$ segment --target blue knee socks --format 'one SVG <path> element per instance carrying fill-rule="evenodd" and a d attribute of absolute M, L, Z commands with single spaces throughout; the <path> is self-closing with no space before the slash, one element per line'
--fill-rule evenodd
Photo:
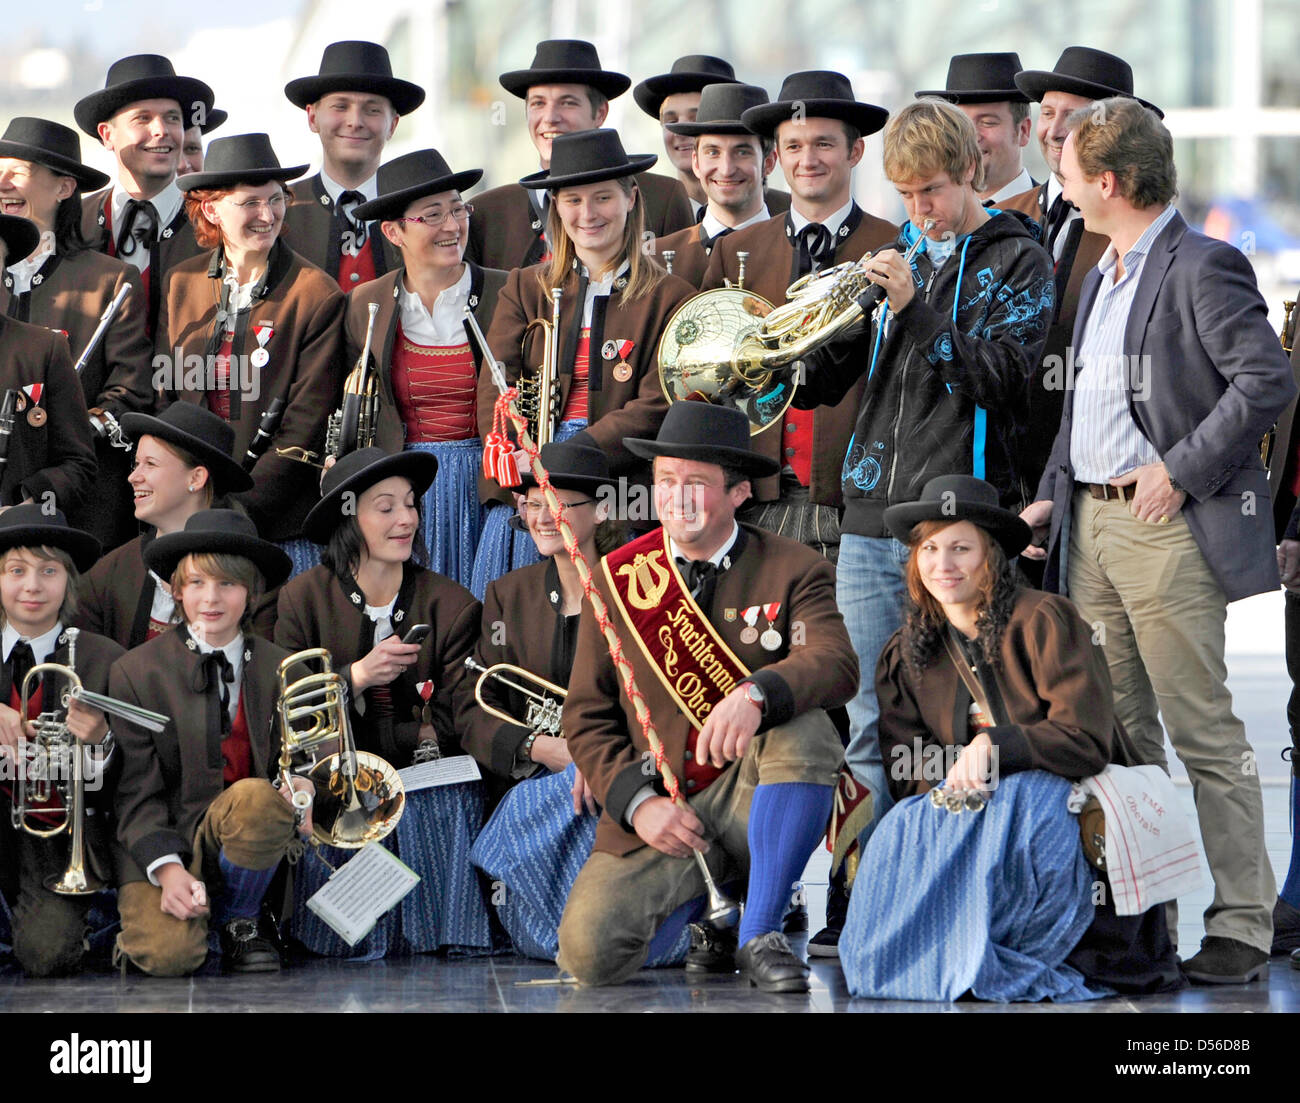
<path fill-rule="evenodd" d="M 782 783 L 756 786 L 748 822 L 748 842 L 750 853 L 750 872 L 746 904 L 738 935 L 738 944 L 742 946 L 751 939 L 768 932 L 781 930 L 783 917 L 789 907 L 794 883 L 801 878 L 809 858 L 827 828 L 834 788 L 806 783 Z"/>
<path fill-rule="evenodd" d="M 261 904 L 276 871 L 275 865 L 266 870 L 250 870 L 232 863 L 223 851 L 217 856 L 224 884 L 222 893 L 214 909 L 214 920 L 219 926 L 237 918 L 258 918 Z"/>
<path fill-rule="evenodd" d="M 1300 780 L 1293 775 L 1291 779 L 1291 803 L 1292 851 L 1288 872 L 1279 894 L 1284 901 L 1293 907 L 1300 908 Z"/>

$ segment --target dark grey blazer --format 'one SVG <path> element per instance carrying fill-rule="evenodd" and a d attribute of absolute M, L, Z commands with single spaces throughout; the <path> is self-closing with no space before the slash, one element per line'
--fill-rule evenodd
<path fill-rule="evenodd" d="M 1147 255 L 1125 329 L 1125 355 L 1145 357 L 1139 390 L 1150 389 L 1144 401 L 1133 389 L 1133 372 L 1125 373 L 1130 414 L 1188 496 L 1182 511 L 1201 552 L 1229 601 L 1279 587 L 1268 479 L 1258 450 L 1262 436 L 1297 393 L 1290 368 L 1272 329 L 1249 260 L 1236 248 L 1192 230 L 1176 212 Z M 1069 456 L 1074 394 L 1067 391 L 1061 424 L 1036 497 L 1054 501 L 1044 588 L 1068 594 L 1067 566 L 1074 480 Z M 1083 285 L 1072 344 L 1078 349 L 1102 276 L 1094 267 Z"/>

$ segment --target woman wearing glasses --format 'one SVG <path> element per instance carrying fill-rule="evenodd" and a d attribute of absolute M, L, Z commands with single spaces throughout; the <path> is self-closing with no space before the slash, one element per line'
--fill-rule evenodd
<path fill-rule="evenodd" d="M 228 421 L 235 430 L 234 457 L 242 462 L 256 439 L 252 489 L 238 496 L 264 537 L 279 543 L 293 558 L 295 574 L 319 561 L 317 548 L 301 538 L 303 518 L 318 499 L 319 471 L 301 461 L 306 453 L 323 454 L 327 419 L 341 395 L 341 319 L 345 301 L 335 282 L 283 243 L 287 182 L 303 174 L 307 166 L 281 167 L 266 134 L 244 134 L 213 141 L 202 172 L 182 176 L 177 181 L 199 244 L 211 251 L 174 267 L 166 274 L 157 330 L 155 380 L 166 400 L 202 404 Z"/>
<path fill-rule="evenodd" d="M 468 307 L 486 332 L 506 273 L 464 261 L 471 208 L 460 195 L 483 176 L 480 168 L 454 173 L 435 148 L 409 153 L 379 168 L 377 198 L 356 208 L 356 218 L 379 221 L 382 234 L 401 253 L 402 266 L 354 289 L 348 296 L 346 322 L 347 366 L 355 365 L 364 346 L 371 304 L 379 306 L 370 348 L 379 379 L 379 407 L 373 444 L 389 452 L 418 449 L 438 458 L 438 475 L 423 501 L 421 541 L 428 551 L 428 568 L 468 586 L 484 518 L 482 505 L 496 488 L 480 480 L 482 448 L 475 419 L 476 390 L 482 355 L 470 338 L 464 315 Z"/>

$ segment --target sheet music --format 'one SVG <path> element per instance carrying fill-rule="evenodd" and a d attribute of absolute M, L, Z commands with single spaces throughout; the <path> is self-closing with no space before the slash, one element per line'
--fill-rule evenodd
<path fill-rule="evenodd" d="M 407 794 L 423 789 L 480 780 L 481 774 L 477 761 L 470 755 L 458 755 L 410 766 L 397 771 Z"/>
<path fill-rule="evenodd" d="M 355 945 L 371 931 L 379 918 L 401 901 L 422 879 L 380 843 L 372 842 L 363 847 L 348 861 L 333 873 L 325 885 L 307 900 L 307 906 L 350 945 Z"/>

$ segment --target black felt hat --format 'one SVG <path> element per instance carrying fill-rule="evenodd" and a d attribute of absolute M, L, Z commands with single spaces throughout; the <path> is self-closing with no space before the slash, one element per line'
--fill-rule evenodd
<path fill-rule="evenodd" d="M 695 121 L 666 124 L 666 129 L 675 134 L 692 137 L 708 134 L 718 134 L 742 136 L 755 134 L 741 120 L 742 114 L 751 108 L 763 106 L 769 103 L 768 95 L 762 87 L 737 83 L 711 84 L 703 90 Z"/>
<path fill-rule="evenodd" d="M 424 102 L 426 93 L 419 85 L 393 77 L 389 53 L 382 45 L 365 41 L 340 41 L 324 47 L 318 75 L 293 79 L 284 88 L 285 95 L 296 107 L 305 108 L 332 92 L 354 92 L 378 94 L 388 98 L 398 116 L 409 114 Z"/>
<path fill-rule="evenodd" d="M 196 79 L 177 75 L 170 60 L 160 55 L 142 54 L 128 56 L 113 63 L 108 70 L 105 88 L 83 98 L 74 106 L 74 116 L 79 128 L 98 140 L 97 126 L 131 104 L 150 99 L 171 99 L 179 103 L 187 119 L 197 103 L 206 104 L 210 109 L 215 95 L 206 83 Z"/>
<path fill-rule="evenodd" d="M 309 512 L 303 523 L 303 534 L 317 544 L 326 544 L 344 516 L 344 495 L 350 493 L 356 498 L 372 486 L 392 476 L 403 476 L 410 481 L 417 498 L 421 497 L 432 483 L 437 471 L 437 460 L 433 455 L 419 451 L 407 451 L 391 454 L 378 447 L 370 447 L 351 452 L 338 460 L 322 478 L 321 499 Z"/>
<path fill-rule="evenodd" d="M 967 521 L 988 531 L 1010 557 L 1016 556 L 1028 546 L 1032 538 L 1030 527 L 1016 514 L 999 506 L 997 490 L 986 481 L 967 475 L 949 475 L 934 478 L 926 482 L 919 501 L 888 506 L 882 517 L 896 538 L 903 543 L 910 543 L 912 529 L 922 521 L 939 520 L 951 523 Z"/>
<path fill-rule="evenodd" d="M 56 122 L 36 117 L 16 117 L 10 121 L 0 141 L 0 157 L 22 159 L 43 165 L 55 172 L 72 177 L 83 190 L 94 191 L 106 185 L 110 179 L 108 175 L 85 165 L 81 159 L 79 136 L 74 130 Z"/>
<path fill-rule="evenodd" d="M 888 111 L 881 107 L 856 100 L 849 79 L 839 72 L 815 70 L 795 73 L 785 78 L 776 102 L 748 109 L 742 116 L 742 122 L 755 133 L 767 137 L 773 137 L 779 124 L 793 119 L 814 118 L 834 118 L 850 123 L 864 136 L 875 133 L 883 128 L 888 118 Z"/>
<path fill-rule="evenodd" d="M 284 183 L 298 178 L 306 172 L 308 165 L 282 167 L 266 133 L 250 133 L 214 139 L 205 154 L 203 171 L 178 177 L 176 183 L 179 190 L 186 191 L 198 188 L 227 188 L 243 185 L 258 185 L 273 181 Z"/>
<path fill-rule="evenodd" d="M 630 78 L 625 75 L 602 69 L 595 46 L 583 40 L 557 39 L 538 42 L 531 66 L 527 69 L 511 71 L 501 75 L 498 82 L 515 97 L 526 98 L 529 88 L 538 85 L 571 84 L 587 85 L 596 89 L 608 99 L 613 99 L 625 92 L 631 84 Z"/>
<path fill-rule="evenodd" d="M 778 474 L 781 463 L 751 450 L 750 420 L 739 410 L 697 401 L 680 401 L 671 404 L 655 439 L 624 438 L 624 446 L 635 455 L 645 459 L 664 456 L 735 467 L 752 477 L 764 477 Z"/>
<path fill-rule="evenodd" d="M 173 444 L 194 456 L 209 472 L 215 490 L 219 493 L 236 493 L 251 489 L 255 483 L 252 478 L 233 457 L 235 429 L 221 416 L 195 403 L 176 402 L 157 416 L 134 412 L 125 413 L 120 421 L 123 433 L 134 440 L 147 434 Z"/>
<path fill-rule="evenodd" d="M 277 544 L 259 538 L 254 522 L 242 512 L 222 508 L 198 511 L 187 520 L 184 530 L 157 537 L 144 548 L 143 557 L 147 567 L 165 580 L 170 580 L 178 564 L 188 555 L 209 553 L 236 555 L 250 560 L 261 571 L 268 589 L 277 586 L 288 577 L 292 569 L 292 560 Z"/>
<path fill-rule="evenodd" d="M 358 205 L 353 212 L 353 217 L 362 221 L 395 219 L 401 217 L 412 201 L 451 190 L 462 191 L 478 183 L 483 174 L 482 168 L 453 172 L 437 149 L 427 149 L 409 153 L 380 166 L 377 177 L 378 195 L 376 199 Z"/>
<path fill-rule="evenodd" d="M 6 247 L 6 264 L 25 258 L 33 252 L 40 242 L 41 233 L 36 224 L 27 218 L 0 214 L 0 239 Z"/>
<path fill-rule="evenodd" d="M 11 507 L 0 515 L 0 552 L 17 547 L 35 548 L 52 547 L 66 551 L 71 557 L 78 571 L 84 573 L 92 567 L 100 557 L 101 545 L 93 535 L 70 526 L 64 514 L 56 509 L 52 515 L 46 512 L 46 507 L 36 503 L 26 503 Z"/>
<path fill-rule="evenodd" d="M 736 81 L 734 69 L 730 63 L 720 58 L 708 55 L 689 55 L 677 59 L 673 64 L 669 73 L 650 77 L 638 84 L 633 90 L 633 96 L 640 109 L 657 120 L 664 100 L 669 95 L 686 92 L 701 92 L 710 85 Z"/>
<path fill-rule="evenodd" d="M 608 458 L 600 448 L 572 441 L 546 443 L 540 450 L 541 461 L 555 487 L 597 493 L 602 487 L 613 487 L 614 480 L 610 473 Z M 535 476 L 530 472 L 521 476 L 522 484 L 518 492 L 525 492 L 540 485 Z"/>
<path fill-rule="evenodd" d="M 553 191 L 561 188 L 632 176 L 648 170 L 658 159 L 654 154 L 630 155 L 625 153 L 617 131 L 605 128 L 558 135 L 553 139 L 549 168 L 520 179 L 519 183 L 528 188 L 546 188 Z"/>
<path fill-rule="evenodd" d="M 954 55 L 950 60 L 945 88 L 941 90 L 922 90 L 915 93 L 916 98 L 937 97 L 953 103 L 1028 102 L 1028 97 L 1016 86 L 1015 77 L 1022 69 L 1020 58 L 1016 52 L 991 52 Z"/>
<path fill-rule="evenodd" d="M 1163 112 L 1155 105 L 1134 95 L 1132 67 L 1121 58 L 1103 51 L 1081 46 L 1071 46 L 1064 50 L 1052 71 L 1023 71 L 1015 77 L 1016 86 L 1033 101 L 1040 102 L 1048 91 L 1058 91 L 1096 100 L 1118 95 L 1133 98 L 1163 118 Z"/>

